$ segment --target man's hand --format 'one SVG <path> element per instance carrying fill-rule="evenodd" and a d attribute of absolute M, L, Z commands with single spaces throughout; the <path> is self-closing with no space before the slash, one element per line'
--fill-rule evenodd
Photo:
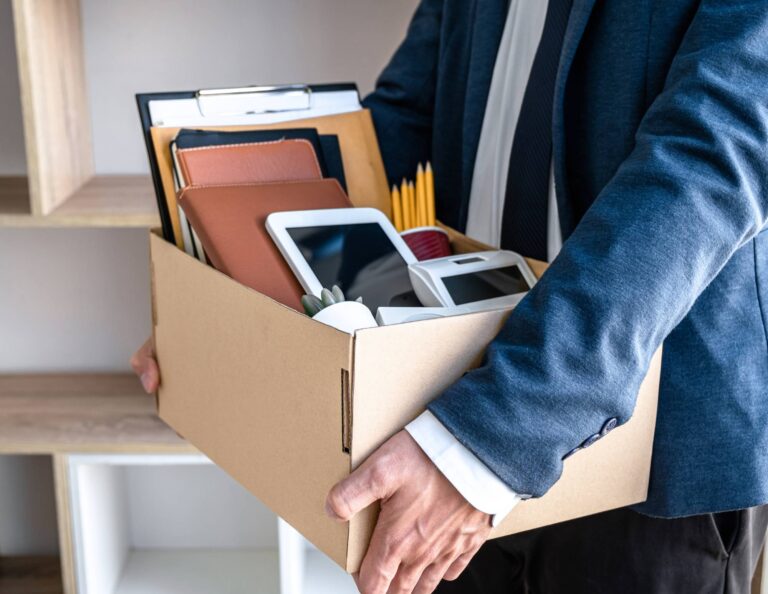
<path fill-rule="evenodd" d="M 348 521 L 356 514 L 376 501 L 381 501 L 381 512 L 370 544 L 359 573 L 354 577 L 361 594 L 428 594 L 434 591 L 442 579 L 453 580 L 458 577 L 487 538 L 491 529 L 490 516 L 473 508 L 440 472 L 406 431 L 402 431 L 384 444 L 347 478 L 336 485 L 327 496 L 326 509 L 328 515 L 340 521 Z"/>
<path fill-rule="evenodd" d="M 132 357 L 130 362 L 134 371 L 139 377 L 145 391 L 150 394 L 156 392 L 159 386 L 160 377 L 159 374 L 159 368 L 155 356 L 153 340 L 150 337 Z"/>

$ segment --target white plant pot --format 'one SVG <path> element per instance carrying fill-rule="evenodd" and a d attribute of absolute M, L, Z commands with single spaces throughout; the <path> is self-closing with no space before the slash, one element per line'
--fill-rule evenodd
<path fill-rule="evenodd" d="M 332 305 L 322 310 L 312 318 L 313 319 L 347 333 L 352 334 L 357 330 L 379 326 L 369 308 L 361 303 L 353 301 L 347 301 Z"/>

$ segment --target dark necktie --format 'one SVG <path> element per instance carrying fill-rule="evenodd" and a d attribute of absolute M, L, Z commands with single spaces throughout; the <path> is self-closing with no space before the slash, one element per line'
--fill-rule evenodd
<path fill-rule="evenodd" d="M 552 118 L 555 82 L 566 28 L 573 0 L 549 0 L 544 29 L 532 67 L 515 133 L 511 155 L 502 225 L 502 247 L 536 259 L 547 261 L 547 239 L 548 205 L 552 151 Z"/>

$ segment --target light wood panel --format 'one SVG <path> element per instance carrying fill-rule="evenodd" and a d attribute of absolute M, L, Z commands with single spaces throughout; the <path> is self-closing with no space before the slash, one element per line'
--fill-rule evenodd
<path fill-rule="evenodd" d="M 84 224 L 97 224 L 107 226 L 128 226 L 151 227 L 159 226 L 159 219 L 153 187 L 149 176 L 135 175 L 124 175 L 120 176 L 95 176 L 48 216 L 50 222 L 55 225 L 60 221 L 70 225 L 80 222 Z"/>
<path fill-rule="evenodd" d="M 50 214 L 46 216 L 35 216 L 30 214 L 26 178 L 0 178 L 0 227 L 158 227 L 160 223 L 157 211 L 155 196 L 150 177 L 142 175 L 96 176 L 89 180 Z"/>
<path fill-rule="evenodd" d="M 91 141 L 91 126 L 86 88 L 80 7 L 79 0 L 13 0 L 13 8 L 26 145 L 27 163 L 30 181 L 31 209 L 33 215 L 44 215 L 53 211 L 94 175 Z"/>
<path fill-rule="evenodd" d="M 67 455 L 63 454 L 55 454 L 53 458 L 54 479 L 57 517 L 57 523 L 60 557 L 60 571 L 63 594 L 76 594 L 77 590 L 72 520 L 72 503 L 70 495 L 70 485 Z"/>
<path fill-rule="evenodd" d="M 14 375 L 0 376 L 0 453 L 26 454 L 68 452 L 148 452 L 155 453 L 196 451 L 157 417 L 154 398 L 143 393 L 137 379 L 131 375 L 116 374 L 112 375 Z"/>

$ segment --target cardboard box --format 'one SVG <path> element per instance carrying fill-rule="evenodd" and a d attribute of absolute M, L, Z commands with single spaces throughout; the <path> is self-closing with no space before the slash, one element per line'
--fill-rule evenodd
<path fill-rule="evenodd" d="M 160 417 L 349 572 L 358 571 L 375 523 L 377 507 L 373 506 L 344 525 L 325 518 L 324 503 L 327 492 L 388 438 L 397 432 L 470 368 L 477 365 L 510 312 L 486 312 L 360 331 L 352 336 L 330 328 L 241 285 L 191 257 L 153 232 L 150 240 L 153 293 L 154 336 L 162 375 L 158 404 Z M 647 495 L 656 412 L 661 356 L 657 352 L 641 389 L 633 418 L 593 446 L 568 459 L 561 479 L 544 498 L 522 502 L 492 534 L 496 537 L 644 501 Z M 454 247 L 461 252 L 480 250 L 481 246 L 451 231 Z M 379 156 L 363 159 L 368 170 L 383 171 Z M 370 118 L 357 116 L 370 134 Z M 356 175 L 344 159 L 348 176 L 355 180 Z M 370 196 L 386 196 L 379 186 Z M 380 184 L 383 177 L 377 174 L 371 183 Z"/>

